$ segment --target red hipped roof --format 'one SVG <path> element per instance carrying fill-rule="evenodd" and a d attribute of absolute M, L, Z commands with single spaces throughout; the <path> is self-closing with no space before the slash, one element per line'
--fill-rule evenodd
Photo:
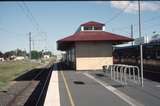
<path fill-rule="evenodd" d="M 93 21 L 92 21 L 79 25 L 82 26 L 104 26 L 105 24 Z"/>
<path fill-rule="evenodd" d="M 58 49 L 60 50 L 65 49 L 66 46 L 67 48 L 67 45 L 75 42 L 99 42 L 105 41 L 110 42 L 114 44 L 119 44 L 125 42 L 133 41 L 133 39 L 119 35 L 108 32 L 102 31 L 82 31 L 75 33 L 75 34 L 64 38 L 57 41 L 58 45 Z"/>
<path fill-rule="evenodd" d="M 66 37 L 62 39 L 58 40 L 58 42 L 75 41 L 73 42 L 78 41 L 120 41 L 118 40 L 122 41 L 120 40 L 125 41 L 132 41 L 132 39 L 130 38 L 115 34 L 109 32 L 99 31 L 80 31 L 82 32 L 78 32 L 73 35 Z"/>

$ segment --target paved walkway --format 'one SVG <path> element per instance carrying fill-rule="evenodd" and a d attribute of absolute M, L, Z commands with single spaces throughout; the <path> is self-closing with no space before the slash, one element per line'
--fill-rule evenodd
<path fill-rule="evenodd" d="M 104 76 L 106 75 L 102 72 L 89 72 L 89 74 L 93 76 L 97 79 L 101 80 L 103 83 L 107 83 L 112 86 L 114 87 L 118 90 L 124 93 L 133 99 L 142 104 L 146 106 L 160 106 L 160 83 L 158 82 L 153 81 L 146 79 L 144 79 L 144 87 L 139 86 L 133 83 L 128 83 L 128 86 L 122 87 L 124 86 L 122 86 L 118 83 L 112 80 L 109 79 L 111 78 Z"/>
<path fill-rule="evenodd" d="M 160 83 L 144 79 L 144 86 L 143 88 L 139 86 L 133 84 L 129 84 L 129 85 L 125 87 L 107 77 L 103 72 L 99 71 L 93 71 L 89 72 L 81 71 L 61 71 L 53 70 L 49 85 L 47 94 L 45 100 L 44 106 L 145 106 L 159 106 L 160 104 Z"/>

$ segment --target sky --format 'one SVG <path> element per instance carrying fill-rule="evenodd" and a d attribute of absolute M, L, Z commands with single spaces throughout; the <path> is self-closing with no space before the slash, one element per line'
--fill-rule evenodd
<path fill-rule="evenodd" d="M 17 49 L 17 48 L 28 51 L 29 49 L 29 32 L 31 32 L 32 40 L 32 49 L 39 50 L 49 50 L 54 53 L 58 53 L 56 49 L 57 49 L 56 41 L 67 36 L 72 35 L 76 31 L 80 24 L 90 21 L 95 21 L 103 23 L 106 25 L 106 31 L 118 34 L 125 36 L 130 37 L 131 28 L 130 27 L 132 23 L 134 26 L 134 38 L 139 37 L 138 30 L 138 8 L 137 1 L 96 1 L 77 1 L 73 2 L 69 1 L 64 1 L 58 2 L 54 1 L 46 2 L 40 1 L 42 2 L 0 2 L 0 14 L 1 12 L 0 21 L 0 51 L 4 52 Z M 142 32 L 142 36 L 147 36 L 151 37 L 154 31 L 160 33 L 160 1 L 142 1 L 141 4 L 141 12 Z"/>

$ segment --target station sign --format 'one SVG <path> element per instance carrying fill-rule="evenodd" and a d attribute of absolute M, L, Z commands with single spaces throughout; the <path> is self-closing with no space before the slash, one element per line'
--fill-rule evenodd
<path fill-rule="evenodd" d="M 141 44 L 148 43 L 148 37 L 138 37 L 140 38 L 136 38 L 134 41 L 134 44 L 137 45 Z"/>

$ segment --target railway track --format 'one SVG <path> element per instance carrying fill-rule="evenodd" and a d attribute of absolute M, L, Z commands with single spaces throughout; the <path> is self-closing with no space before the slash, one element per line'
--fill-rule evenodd
<path fill-rule="evenodd" d="M 19 81 L 24 80 L 29 80 L 29 82 L 24 88 L 19 91 L 7 105 L 8 106 L 15 106 L 19 105 L 30 106 L 43 106 L 43 104 L 45 97 L 49 81 L 51 73 L 53 69 L 53 64 L 52 66 L 50 62 L 46 67 L 47 68 L 38 69 L 38 71 L 29 72 L 29 74 L 26 73 L 26 76 L 22 77 L 20 77 Z M 28 89 L 29 90 L 33 87 L 31 86 L 35 86 L 35 87 L 31 95 L 27 98 L 25 96 L 25 92 L 26 94 Z M 19 104 L 16 103 L 19 102 Z M 37 83 L 38 81 L 38 85 Z M 23 99 L 24 98 L 26 99 Z M 27 101 L 24 101 L 25 100 Z"/>

